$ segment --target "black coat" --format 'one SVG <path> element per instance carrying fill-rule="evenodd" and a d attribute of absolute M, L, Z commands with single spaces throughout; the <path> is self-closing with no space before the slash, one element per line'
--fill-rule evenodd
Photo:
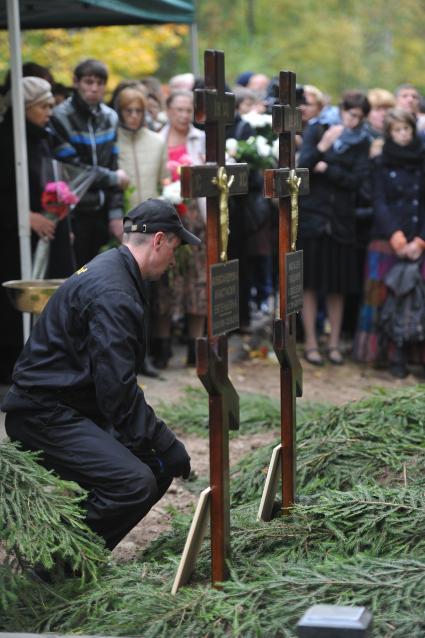
<path fill-rule="evenodd" d="M 138 265 L 126 246 L 99 255 L 69 278 L 53 295 L 34 327 L 14 370 L 12 389 L 6 397 L 2 407 L 4 411 L 22 410 L 26 394 L 35 401 L 38 395 L 51 397 L 51 401 L 67 404 L 105 429 L 113 428 L 119 432 L 121 442 L 128 447 L 134 449 L 147 444 L 158 450 L 165 450 L 173 443 L 175 436 L 155 414 L 145 400 L 144 393 L 138 385 L 136 372 L 142 362 L 145 347 L 144 308 L 146 301 L 144 286 Z"/>
<path fill-rule="evenodd" d="M 21 278 L 20 253 L 16 191 L 15 164 L 12 111 L 9 109 L 0 127 L 0 282 Z M 41 196 L 44 185 L 43 169 L 46 162 L 50 163 L 49 137 L 47 131 L 26 121 L 26 128 L 30 206 L 31 211 L 38 212 L 42 211 Z M 17 355 L 23 344 L 22 337 L 22 315 L 12 307 L 5 289 L 0 287 L 1 322 L 0 327 L 0 357 L 10 359 L 6 366 L 10 370 Z M 66 277 L 72 273 L 72 264 L 67 219 L 58 223 L 54 239 L 51 243 L 48 277 Z M 38 239 L 37 234 L 31 233 L 31 243 L 34 251 Z M 14 350 L 8 354 L 9 349 Z"/>
<path fill-rule="evenodd" d="M 300 211 L 299 234 L 301 239 L 318 237 L 328 234 L 341 243 L 354 243 L 356 232 L 355 208 L 357 191 L 362 181 L 367 177 L 368 169 L 368 157 L 369 141 L 365 138 L 358 144 L 349 148 L 341 154 L 336 153 L 332 148 L 322 154 L 317 148 L 325 130 L 322 124 L 314 123 L 306 128 L 298 163 L 300 167 L 310 169 L 310 195 L 300 197 Z M 329 165 L 325 173 L 314 173 L 313 169 L 319 161 L 324 161 Z"/>
<path fill-rule="evenodd" d="M 372 239 L 389 239 L 394 232 L 401 230 L 409 241 L 418 236 L 425 240 L 425 177 L 423 164 L 411 165 L 402 163 L 398 166 L 386 164 L 384 156 L 378 156 L 373 163 L 373 188 L 372 192 L 374 213 L 374 221 L 371 233 Z"/>

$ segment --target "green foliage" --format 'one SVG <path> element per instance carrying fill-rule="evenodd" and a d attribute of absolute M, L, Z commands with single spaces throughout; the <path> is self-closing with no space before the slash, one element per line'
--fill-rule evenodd
<path fill-rule="evenodd" d="M 392 90 L 401 82 L 412 81 L 423 91 L 425 87 L 421 64 L 425 49 L 423 34 L 425 19 L 425 6 L 418 0 L 406 0 L 402 3 L 392 0 L 377 0 L 370 2 L 363 0 L 340 2 L 336 0 L 286 0 L 284 4 L 262 0 L 235 0 L 223 10 L 223 5 L 212 0 L 204 0 L 199 4 L 200 48 L 216 48 L 225 50 L 228 82 L 247 69 L 275 76 L 281 69 L 295 70 L 299 82 L 315 85 L 338 101 L 343 90 L 355 88 L 368 88 L 379 86 Z M 252 19 L 248 10 L 252 4 Z"/>
<path fill-rule="evenodd" d="M 298 490 L 303 494 L 312 494 L 323 488 L 349 490 L 358 483 L 376 479 L 388 485 L 396 485 L 405 481 L 409 484 L 425 485 L 425 433 L 424 386 L 416 386 L 395 392 L 381 391 L 369 398 L 325 411 L 317 418 L 310 420 L 299 419 L 297 431 L 297 478 Z M 234 505 L 260 498 L 273 446 L 258 449 L 249 459 L 243 461 L 231 471 L 232 496 Z"/>
<path fill-rule="evenodd" d="M 97 583 L 81 583 L 71 579 L 50 587 L 32 583 L 22 575 L 15 581 L 0 623 L 0 630 L 12 631 L 134 636 L 143 634 L 144 638 L 191 638 L 195 636 L 247 638 L 263 636 L 294 638 L 296 623 L 306 608 L 315 603 L 365 605 L 374 613 L 374 638 L 422 638 L 424 634 L 425 584 L 425 507 L 423 469 L 425 401 L 424 386 L 393 392 L 379 393 L 365 400 L 338 408 L 322 409 L 309 419 L 299 415 L 299 437 L 302 456 L 301 473 L 304 493 L 289 515 L 264 523 L 255 521 L 260 487 L 264 482 L 262 471 L 270 452 L 261 457 L 256 451 L 241 463 L 231 483 L 249 481 L 252 474 L 260 478 L 257 488 L 239 489 L 239 501 L 244 503 L 231 511 L 232 575 L 219 591 L 209 586 L 210 547 L 204 543 L 198 562 L 194 583 L 172 596 L 170 591 L 191 516 L 175 515 L 173 530 L 153 543 L 136 562 L 126 565 L 109 565 L 102 568 Z M 256 397 L 257 405 L 240 401 L 251 415 L 265 408 L 264 397 Z M 180 405 L 201 404 L 200 392 L 189 392 L 188 399 Z M 344 455 L 347 473 L 337 459 L 340 454 Z M 327 488 L 326 484 L 342 486 L 345 491 Z M 266 423 L 276 417 L 271 407 Z M 199 424 L 207 415 L 198 413 Z"/>
<path fill-rule="evenodd" d="M 208 433 L 208 396 L 203 388 L 186 387 L 184 398 L 175 403 L 161 402 L 157 410 L 158 414 L 174 429 L 187 433 L 191 433 L 206 437 Z M 275 398 L 253 393 L 241 393 L 239 397 L 240 401 L 240 430 L 229 433 L 233 437 L 251 433 L 280 428 L 280 402 Z M 303 423 L 323 412 L 326 408 L 326 405 L 302 401 L 298 403 L 297 410 L 298 420 Z"/>
<path fill-rule="evenodd" d="M 248 163 L 250 168 L 262 169 L 273 168 L 276 166 L 276 160 L 273 155 L 271 147 L 268 155 L 258 153 L 257 137 L 251 137 L 246 140 L 238 140 L 235 158 L 238 162 L 244 162 Z"/>
<path fill-rule="evenodd" d="M 0 540 L 10 558 L 14 557 L 23 568 L 38 565 L 50 569 L 54 567 L 58 560 L 66 561 L 73 570 L 80 572 L 83 580 L 95 578 L 98 566 L 107 560 L 108 555 L 101 545 L 98 537 L 85 526 L 82 504 L 87 494 L 77 484 L 61 480 L 38 464 L 36 454 L 22 451 L 14 444 L 6 442 L 0 445 Z M 12 576 L 4 565 L 0 577 L 2 584 Z M 7 602 L 7 593 L 10 588 L 4 586 L 0 589 L 6 597 L 2 600 L 0 595 L 0 607 Z"/>
<path fill-rule="evenodd" d="M 284 4 L 262 0 L 236 0 L 225 5 L 215 0 L 198 1 L 199 61 L 201 75 L 203 71 L 203 51 L 207 48 L 223 49 L 226 54 L 226 76 L 230 85 L 240 72 L 247 70 L 274 75 L 285 68 L 295 71 L 299 82 L 316 85 L 338 101 L 342 91 L 351 88 L 369 88 L 378 86 L 392 90 L 401 82 L 413 82 L 424 93 L 425 84 L 421 61 L 425 53 L 424 29 L 425 21 L 425 4 L 419 0 L 373 0 L 345 0 L 285 0 Z M 190 42 L 187 25 L 155 26 L 102 27 L 87 29 L 28 31 L 23 33 L 23 60 L 33 60 L 50 67 L 57 80 L 70 84 L 72 67 L 84 57 L 97 57 L 105 60 L 111 68 L 111 88 L 122 78 L 139 78 L 144 75 L 155 74 L 164 82 L 173 75 L 190 69 Z M 7 32 L 0 36 L 0 72 L 3 76 L 9 66 Z"/>
<path fill-rule="evenodd" d="M 30 30 L 22 32 L 22 53 L 23 61 L 35 61 L 49 68 L 57 81 L 70 85 L 72 81 L 72 72 L 77 63 L 85 58 L 91 57 L 103 60 L 108 64 L 110 75 L 109 86 L 113 87 L 122 79 L 139 79 L 143 76 L 155 74 L 160 64 L 161 56 L 175 51 L 181 46 L 188 30 L 187 25 L 160 25 L 158 26 L 118 26 L 69 29 Z M 9 52 L 7 32 L 2 32 L 0 36 L 0 74 L 4 76 L 9 66 Z"/>

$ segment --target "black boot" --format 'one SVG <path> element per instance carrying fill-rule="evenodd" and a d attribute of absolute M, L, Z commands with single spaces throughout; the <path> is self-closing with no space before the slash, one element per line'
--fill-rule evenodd
<path fill-rule="evenodd" d="M 144 376 L 152 378 L 156 378 L 160 375 L 159 374 L 158 370 L 154 367 L 148 355 L 146 355 L 140 367 L 139 373 Z"/>
<path fill-rule="evenodd" d="M 171 338 L 154 338 L 151 345 L 152 359 L 153 365 L 159 370 L 165 369 L 168 365 L 168 362 L 172 355 L 171 344 Z"/>
<path fill-rule="evenodd" d="M 187 356 L 186 365 L 190 367 L 195 367 L 196 365 L 196 342 L 194 338 L 189 338 L 187 344 Z"/>
<path fill-rule="evenodd" d="M 396 378 L 403 379 L 408 376 L 408 372 L 406 364 L 406 357 L 403 348 L 400 347 L 395 350 L 393 359 L 390 364 L 389 370 L 392 375 Z"/>

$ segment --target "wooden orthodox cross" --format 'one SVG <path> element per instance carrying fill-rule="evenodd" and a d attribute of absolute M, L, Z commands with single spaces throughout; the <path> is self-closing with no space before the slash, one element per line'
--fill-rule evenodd
<path fill-rule="evenodd" d="M 205 89 L 195 90 L 195 121 L 205 124 L 206 142 L 206 164 L 201 166 L 183 166 L 181 173 L 182 197 L 207 197 L 207 279 L 208 301 L 208 337 L 197 340 L 197 373 L 209 396 L 210 487 L 204 492 L 197 510 L 174 584 L 173 591 L 186 582 L 192 570 L 205 525 L 205 518 L 210 508 L 211 534 L 211 575 L 213 584 L 225 580 L 228 574 L 227 562 L 230 557 L 229 437 L 229 429 L 239 429 L 239 398 L 228 376 L 227 331 L 238 327 L 238 264 L 236 260 L 227 262 L 228 220 L 228 196 L 246 193 L 248 184 L 247 164 L 225 164 L 225 127 L 234 121 L 234 95 L 225 91 L 224 56 L 223 51 L 207 50 L 204 57 L 205 69 Z"/>
<path fill-rule="evenodd" d="M 296 312 L 302 309 L 303 285 L 302 251 L 296 251 L 296 243 L 298 227 L 298 195 L 308 194 L 308 169 L 295 169 L 295 137 L 297 132 L 301 132 L 301 112 L 296 106 L 296 75 L 286 71 L 279 74 L 279 103 L 273 106 L 273 131 L 279 135 L 279 161 L 277 169 L 269 169 L 265 171 L 265 197 L 279 198 L 279 294 L 280 298 L 279 317 L 274 324 L 273 345 L 280 364 L 281 398 L 281 444 L 274 451 L 258 516 L 261 520 L 269 520 L 272 515 L 273 503 L 276 492 L 280 467 L 282 482 L 282 509 L 286 514 L 295 501 L 295 477 L 296 465 L 295 442 L 296 414 L 296 396 L 302 396 L 302 370 L 296 351 Z"/>

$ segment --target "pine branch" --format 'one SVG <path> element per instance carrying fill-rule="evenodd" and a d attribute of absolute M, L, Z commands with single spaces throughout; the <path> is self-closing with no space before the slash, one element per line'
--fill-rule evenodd
<path fill-rule="evenodd" d="M 17 445 L 7 442 L 0 445 L 0 538 L 8 554 L 14 554 L 23 566 L 41 565 L 48 569 L 53 568 L 57 561 L 61 559 L 67 562 L 73 570 L 81 572 L 82 578 L 95 578 L 98 564 L 105 562 L 107 555 L 99 538 L 84 524 L 84 511 L 82 505 L 87 493 L 75 483 L 63 481 L 37 463 L 37 454 L 22 451 Z"/>

